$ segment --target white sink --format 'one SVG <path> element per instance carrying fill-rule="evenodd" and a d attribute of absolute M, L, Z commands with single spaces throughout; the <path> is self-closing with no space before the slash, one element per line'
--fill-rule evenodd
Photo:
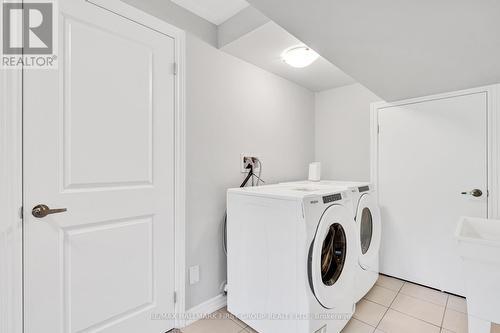
<path fill-rule="evenodd" d="M 492 322 L 496 323 L 500 323 L 500 220 L 484 219 L 477 218 L 463 217 L 458 224 L 455 236 L 458 242 L 459 254 L 462 260 L 463 264 L 464 277 L 466 281 L 466 290 L 468 314 L 469 318 L 469 333 L 490 333 Z"/>

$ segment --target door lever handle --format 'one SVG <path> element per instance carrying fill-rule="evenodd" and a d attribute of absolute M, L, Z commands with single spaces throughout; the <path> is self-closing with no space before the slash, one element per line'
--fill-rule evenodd
<path fill-rule="evenodd" d="M 473 189 L 472 191 L 466 192 L 461 192 L 462 195 L 470 195 L 476 197 L 480 197 L 484 194 L 483 193 L 480 189 Z"/>
<path fill-rule="evenodd" d="M 41 204 L 40 204 L 32 208 L 32 215 L 37 218 L 43 218 L 50 214 L 55 214 L 65 212 L 68 210 L 66 208 L 50 209 L 47 205 Z"/>

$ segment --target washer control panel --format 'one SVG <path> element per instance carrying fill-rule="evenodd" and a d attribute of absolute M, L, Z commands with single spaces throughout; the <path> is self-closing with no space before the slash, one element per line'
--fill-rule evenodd
<path fill-rule="evenodd" d="M 338 193 L 330 195 L 326 196 L 323 196 L 323 202 L 324 204 L 337 201 L 342 200 L 342 195 L 341 193 Z"/>
<path fill-rule="evenodd" d="M 358 191 L 361 193 L 366 192 L 370 190 L 370 187 L 368 186 L 362 186 L 358 188 Z"/>

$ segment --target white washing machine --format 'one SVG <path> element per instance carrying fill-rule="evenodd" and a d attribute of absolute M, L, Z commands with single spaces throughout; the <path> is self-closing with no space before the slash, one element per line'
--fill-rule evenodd
<path fill-rule="evenodd" d="M 381 238 L 381 223 L 380 210 L 378 205 L 374 187 L 371 183 L 361 182 L 333 181 L 324 181 L 316 182 L 302 181 L 298 182 L 282 183 L 285 187 L 301 185 L 318 188 L 328 187 L 326 188 L 349 190 L 352 198 L 354 219 L 356 223 L 359 240 L 359 246 L 357 250 L 359 257 L 356 278 L 356 283 L 357 287 L 354 293 L 355 299 L 357 301 L 364 297 L 377 281 L 379 273 L 379 254 Z"/>
<path fill-rule="evenodd" d="M 305 186 L 290 186 L 271 185 L 229 190 L 227 195 L 228 289 L 228 310 L 257 331 L 263 333 L 339 333 L 354 313 L 355 272 L 358 265 L 357 247 L 359 243 L 352 213 L 352 204 L 349 191 L 333 191 L 329 189 L 318 189 Z"/>

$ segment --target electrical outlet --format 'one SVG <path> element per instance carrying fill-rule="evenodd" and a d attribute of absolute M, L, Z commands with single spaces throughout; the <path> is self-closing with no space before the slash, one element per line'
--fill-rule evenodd
<path fill-rule="evenodd" d="M 259 158 L 254 154 L 243 153 L 241 154 L 240 155 L 240 165 L 241 173 L 248 173 L 249 169 L 248 168 L 248 164 L 252 164 L 254 168 L 254 172 L 258 172 L 260 168 L 260 164 L 261 163 L 257 162 L 262 160 Z"/>
<path fill-rule="evenodd" d="M 199 265 L 197 265 L 189 268 L 189 277 L 190 285 L 193 285 L 199 282 L 200 278 Z"/>

